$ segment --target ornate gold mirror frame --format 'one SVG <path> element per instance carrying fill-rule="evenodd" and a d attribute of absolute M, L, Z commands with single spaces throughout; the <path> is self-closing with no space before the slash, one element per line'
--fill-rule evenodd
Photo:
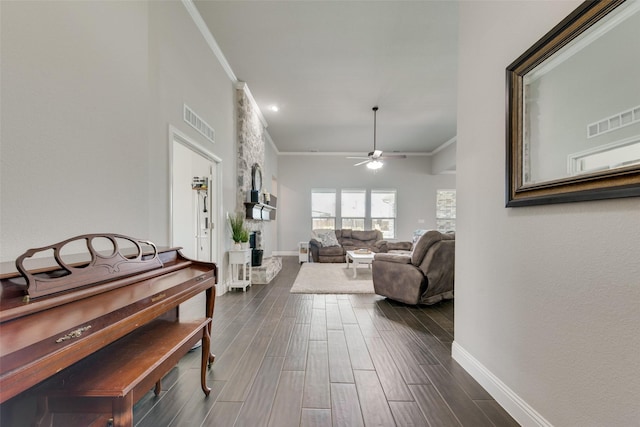
<path fill-rule="evenodd" d="M 637 47 L 640 39 L 639 10 L 640 1 L 608 0 L 604 1 L 586 1 L 523 54 L 507 68 L 506 119 L 507 123 L 506 148 L 506 206 L 510 207 L 640 196 L 640 87 L 638 70 L 629 67 L 628 62 L 639 64 Z M 627 37 L 622 44 L 609 43 L 613 38 Z"/>

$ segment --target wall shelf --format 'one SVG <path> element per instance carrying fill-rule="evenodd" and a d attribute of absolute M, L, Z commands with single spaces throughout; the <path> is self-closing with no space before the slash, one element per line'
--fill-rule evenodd
<path fill-rule="evenodd" d="M 273 206 L 261 203 L 251 202 L 245 202 L 246 216 L 247 219 L 262 220 L 269 221 L 267 220 L 275 219 L 276 208 Z"/>

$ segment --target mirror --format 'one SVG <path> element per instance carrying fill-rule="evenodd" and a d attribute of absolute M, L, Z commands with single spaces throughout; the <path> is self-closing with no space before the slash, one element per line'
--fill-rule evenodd
<path fill-rule="evenodd" d="M 252 190 L 257 192 L 260 193 L 262 188 L 262 174 L 260 166 L 256 163 L 252 166 Z"/>
<path fill-rule="evenodd" d="M 507 68 L 507 184 L 506 205 L 510 207 L 623 197 L 640 196 L 640 54 L 640 1 L 614 0 L 584 3 Z"/>

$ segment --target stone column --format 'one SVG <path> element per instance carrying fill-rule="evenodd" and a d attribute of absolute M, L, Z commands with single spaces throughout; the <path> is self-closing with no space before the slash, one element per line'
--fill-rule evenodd
<path fill-rule="evenodd" d="M 238 131 L 237 158 L 237 181 L 236 210 L 245 212 L 245 208 L 244 204 L 248 199 L 248 195 L 252 187 L 252 176 L 251 174 L 252 166 L 257 163 L 264 172 L 265 142 L 266 144 L 265 129 L 254 104 L 246 92 L 244 83 L 237 90 Z M 246 222 L 248 229 L 252 231 L 263 231 L 264 225 L 263 221 L 247 219 Z"/>

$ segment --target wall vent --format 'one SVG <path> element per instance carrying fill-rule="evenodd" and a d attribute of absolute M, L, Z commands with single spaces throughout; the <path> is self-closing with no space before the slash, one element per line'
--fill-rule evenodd
<path fill-rule="evenodd" d="M 593 123 L 587 125 L 587 137 L 590 138 L 630 125 L 634 123 L 640 122 L 640 106 L 635 107 L 617 114 Z"/>
<path fill-rule="evenodd" d="M 202 119 L 190 108 L 184 103 L 184 121 L 190 125 L 195 129 L 207 139 L 213 143 L 215 143 L 215 130 L 207 123 Z"/>

